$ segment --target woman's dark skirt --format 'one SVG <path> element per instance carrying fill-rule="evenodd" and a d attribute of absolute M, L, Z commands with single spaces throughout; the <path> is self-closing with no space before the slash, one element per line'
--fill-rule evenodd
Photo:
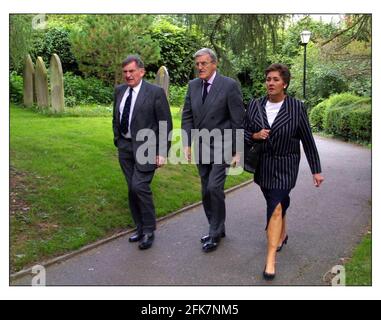
<path fill-rule="evenodd" d="M 267 230 L 270 220 L 275 209 L 278 205 L 280 203 L 282 207 L 282 217 L 284 217 L 288 208 L 290 204 L 290 198 L 289 196 L 291 189 L 268 189 L 260 187 L 266 200 L 267 206 L 267 222 L 265 231 L 266 230 Z"/>

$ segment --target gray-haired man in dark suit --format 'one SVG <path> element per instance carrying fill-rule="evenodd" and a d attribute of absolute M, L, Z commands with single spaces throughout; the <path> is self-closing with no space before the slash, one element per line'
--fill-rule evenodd
<path fill-rule="evenodd" d="M 193 80 L 189 83 L 182 116 L 182 128 L 186 134 L 183 138 L 184 151 L 188 161 L 191 161 L 192 128 L 210 132 L 219 133 L 224 145 L 215 142 L 215 138 L 208 142 L 203 141 L 194 149 L 202 186 L 202 198 L 204 210 L 209 223 L 209 233 L 201 238 L 203 252 L 209 252 L 216 249 L 221 237 L 225 237 L 225 221 L 226 215 L 224 186 L 226 178 L 226 170 L 229 165 L 239 162 L 239 154 L 235 152 L 235 134 L 237 129 L 241 129 L 244 111 L 241 91 L 236 81 L 230 78 L 220 75 L 217 71 L 217 56 L 211 49 L 203 48 L 195 53 L 195 66 L 198 73 L 198 78 Z M 233 157 L 227 161 L 224 150 L 229 148 Z M 228 139 L 226 133 L 230 129 L 232 133 L 232 139 Z"/>
<path fill-rule="evenodd" d="M 131 213 L 137 228 L 137 232 L 129 238 L 130 242 L 139 242 L 139 249 L 147 249 L 151 247 L 154 240 L 154 232 L 156 225 L 155 210 L 150 185 L 154 176 L 155 170 L 163 165 L 167 156 L 170 145 L 167 138 L 172 129 L 172 120 L 169 105 L 164 90 L 143 80 L 145 72 L 144 65 L 139 56 L 131 55 L 122 62 L 123 75 L 126 83 L 115 88 L 113 119 L 114 145 L 118 148 L 120 166 L 127 181 L 129 192 L 129 204 Z M 164 126 L 166 132 L 159 134 L 160 121 Z M 143 141 L 142 136 L 148 137 L 148 141 Z M 147 152 L 138 152 L 146 149 Z"/>

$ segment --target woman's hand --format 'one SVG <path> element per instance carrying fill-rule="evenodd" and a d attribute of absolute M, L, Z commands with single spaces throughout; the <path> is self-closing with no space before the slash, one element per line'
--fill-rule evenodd
<path fill-rule="evenodd" d="M 319 187 L 324 180 L 324 178 L 320 173 L 318 174 L 313 174 L 313 182 L 316 187 Z"/>
<path fill-rule="evenodd" d="M 253 134 L 252 137 L 255 140 L 264 140 L 268 138 L 270 133 L 270 130 L 266 129 L 262 129 L 262 130 L 258 132 Z"/>
<path fill-rule="evenodd" d="M 158 155 L 160 156 L 156 156 L 156 166 L 159 168 L 163 166 L 164 166 L 165 162 L 166 162 L 166 158 L 162 156 Z"/>

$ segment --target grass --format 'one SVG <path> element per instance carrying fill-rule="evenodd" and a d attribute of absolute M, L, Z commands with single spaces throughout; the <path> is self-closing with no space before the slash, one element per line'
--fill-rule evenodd
<path fill-rule="evenodd" d="M 63 112 L 59 114 L 53 112 L 51 108 L 40 108 L 35 106 L 31 109 L 39 114 L 54 117 L 112 117 L 112 112 L 113 106 L 111 105 L 107 106 L 94 104 L 88 105 L 82 105 L 74 107 L 65 107 Z"/>
<path fill-rule="evenodd" d="M 355 250 L 353 255 L 350 261 L 345 264 L 346 278 L 346 286 L 372 286 L 372 239 L 370 233 L 364 237 L 362 241 L 359 245 Z"/>
<path fill-rule="evenodd" d="M 60 116 L 38 112 L 11 105 L 10 110 L 10 148 L 11 180 L 11 193 L 19 205 L 10 215 L 10 256 L 11 270 L 14 272 L 38 262 L 76 249 L 133 225 L 127 202 L 127 185 L 118 163 L 117 152 L 112 142 L 111 113 L 107 111 L 77 110 L 73 109 Z M 196 167 L 192 165 L 168 165 L 156 172 L 152 185 L 158 218 L 185 206 L 200 200 L 200 183 Z M 247 174 L 228 177 L 226 187 L 230 187 L 252 178 Z M 174 127 L 180 127 L 180 116 L 177 108 L 173 108 Z"/>

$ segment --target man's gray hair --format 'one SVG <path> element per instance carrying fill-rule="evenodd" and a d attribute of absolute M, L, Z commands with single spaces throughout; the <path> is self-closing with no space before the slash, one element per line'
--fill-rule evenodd
<path fill-rule="evenodd" d="M 133 62 L 135 62 L 139 68 L 144 68 L 144 64 L 139 55 L 130 55 L 124 60 L 123 60 L 122 64 L 122 68 L 123 68 L 127 65 Z"/>
<path fill-rule="evenodd" d="M 202 48 L 195 53 L 193 57 L 196 58 L 200 56 L 207 55 L 211 56 L 212 62 L 216 63 L 217 61 L 217 57 L 215 53 L 212 49 L 208 48 Z"/>

